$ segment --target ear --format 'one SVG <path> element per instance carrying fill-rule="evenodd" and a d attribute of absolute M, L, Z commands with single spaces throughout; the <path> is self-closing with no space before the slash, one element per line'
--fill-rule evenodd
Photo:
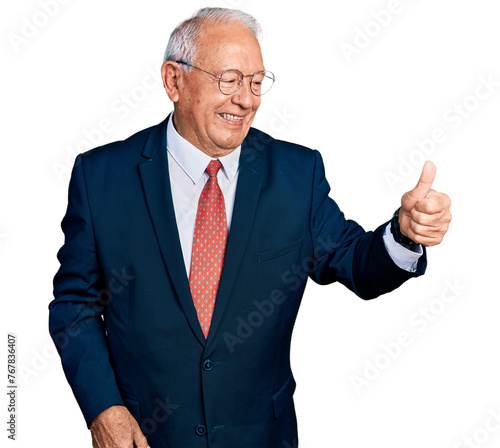
<path fill-rule="evenodd" d="M 161 74 L 164 87 L 171 101 L 175 103 L 179 100 L 179 80 L 182 75 L 182 71 L 177 63 L 172 61 L 167 61 L 162 64 L 161 70 Z"/>

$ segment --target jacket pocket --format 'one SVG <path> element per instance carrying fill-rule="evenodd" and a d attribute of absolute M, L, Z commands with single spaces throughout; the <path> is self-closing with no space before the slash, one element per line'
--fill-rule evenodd
<path fill-rule="evenodd" d="M 273 398 L 274 414 L 275 418 L 278 418 L 281 413 L 285 408 L 292 400 L 296 385 L 295 381 L 291 372 L 289 377 L 285 383 L 278 392 L 274 394 Z"/>
<path fill-rule="evenodd" d="M 258 258 L 259 262 L 263 262 L 278 258 L 287 255 L 296 251 L 302 246 L 302 238 L 282 248 L 281 248 L 258 253 Z"/>

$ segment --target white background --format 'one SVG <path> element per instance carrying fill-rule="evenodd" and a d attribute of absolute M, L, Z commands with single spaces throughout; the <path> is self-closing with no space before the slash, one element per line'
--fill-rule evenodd
<path fill-rule="evenodd" d="M 428 273 L 386 296 L 366 303 L 339 285 L 324 287 L 309 283 L 294 333 L 292 362 L 298 386 L 295 394 L 302 448 L 383 446 L 387 448 L 462 447 L 463 436 L 470 436 L 477 446 L 499 446 L 500 426 L 488 416 L 500 412 L 498 253 L 498 174 L 500 91 L 500 35 L 498 1 L 488 0 L 392 0 L 329 1 L 290 1 L 236 0 L 168 2 L 164 1 L 70 0 L 47 16 L 38 0 L 24 0 L 5 4 L 1 16 L 1 97 L 0 227 L 2 334 L 16 332 L 18 340 L 19 384 L 18 446 L 90 447 L 90 436 L 60 366 L 47 331 L 47 307 L 52 298 L 52 278 L 57 268 L 56 252 L 64 239 L 59 225 L 65 211 L 69 172 L 75 153 L 101 143 L 117 140 L 162 120 L 172 108 L 160 84 L 159 70 L 165 45 L 174 26 L 205 5 L 236 7 L 256 15 L 264 27 L 263 50 L 266 66 L 276 74 L 276 85 L 264 99 L 254 125 L 277 137 L 321 150 L 334 197 L 347 216 L 371 230 L 392 216 L 403 193 L 415 185 L 423 160 L 414 141 L 429 139 L 437 127 L 445 137 L 429 155 L 439 169 L 434 187 L 451 195 L 454 221 L 442 246 L 429 249 Z M 388 358 L 381 345 L 395 342 L 402 331 L 412 342 Z M 497 86 L 476 90 L 481 78 L 496 80 Z M 399 13 L 377 15 L 385 26 L 377 25 L 374 16 L 390 7 Z M 453 107 L 461 106 L 470 116 L 459 120 Z M 353 374 L 367 382 L 356 390 L 352 382 Z M 463 287 L 454 294 L 446 289 L 447 281 Z M 377 371 L 365 372 L 368 364 L 377 361 Z M 356 49 L 349 58 L 340 46 Z M 125 107 L 123 97 L 128 94 L 134 101 Z M 426 307 L 431 310 L 428 319 L 420 315 Z M 442 293 L 453 299 L 445 303 L 440 299 Z M 106 132 L 95 131 L 105 121 Z"/>

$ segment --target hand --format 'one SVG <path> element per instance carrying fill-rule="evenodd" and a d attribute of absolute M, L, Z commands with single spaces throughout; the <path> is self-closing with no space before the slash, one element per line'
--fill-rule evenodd
<path fill-rule="evenodd" d="M 147 440 L 143 434 L 136 420 L 130 413 L 126 407 L 119 405 L 114 405 L 99 414 L 92 422 L 90 426 L 92 437 L 92 444 L 93 448 L 149 448 Z"/>
<path fill-rule="evenodd" d="M 399 214 L 399 223 L 401 232 L 413 241 L 426 246 L 431 246 L 439 244 L 442 240 L 448 229 L 451 218 L 450 208 L 451 200 L 446 194 L 437 192 L 431 188 L 436 174 L 436 168 L 433 162 L 427 161 L 423 168 L 421 176 L 415 188 L 403 195 L 401 202 L 402 205 Z"/>

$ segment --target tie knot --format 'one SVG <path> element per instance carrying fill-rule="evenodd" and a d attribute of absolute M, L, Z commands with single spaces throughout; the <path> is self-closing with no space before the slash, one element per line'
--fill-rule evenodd
<path fill-rule="evenodd" d="M 206 170 L 210 177 L 215 177 L 222 166 L 221 162 L 217 160 L 212 160 L 207 167 Z"/>

